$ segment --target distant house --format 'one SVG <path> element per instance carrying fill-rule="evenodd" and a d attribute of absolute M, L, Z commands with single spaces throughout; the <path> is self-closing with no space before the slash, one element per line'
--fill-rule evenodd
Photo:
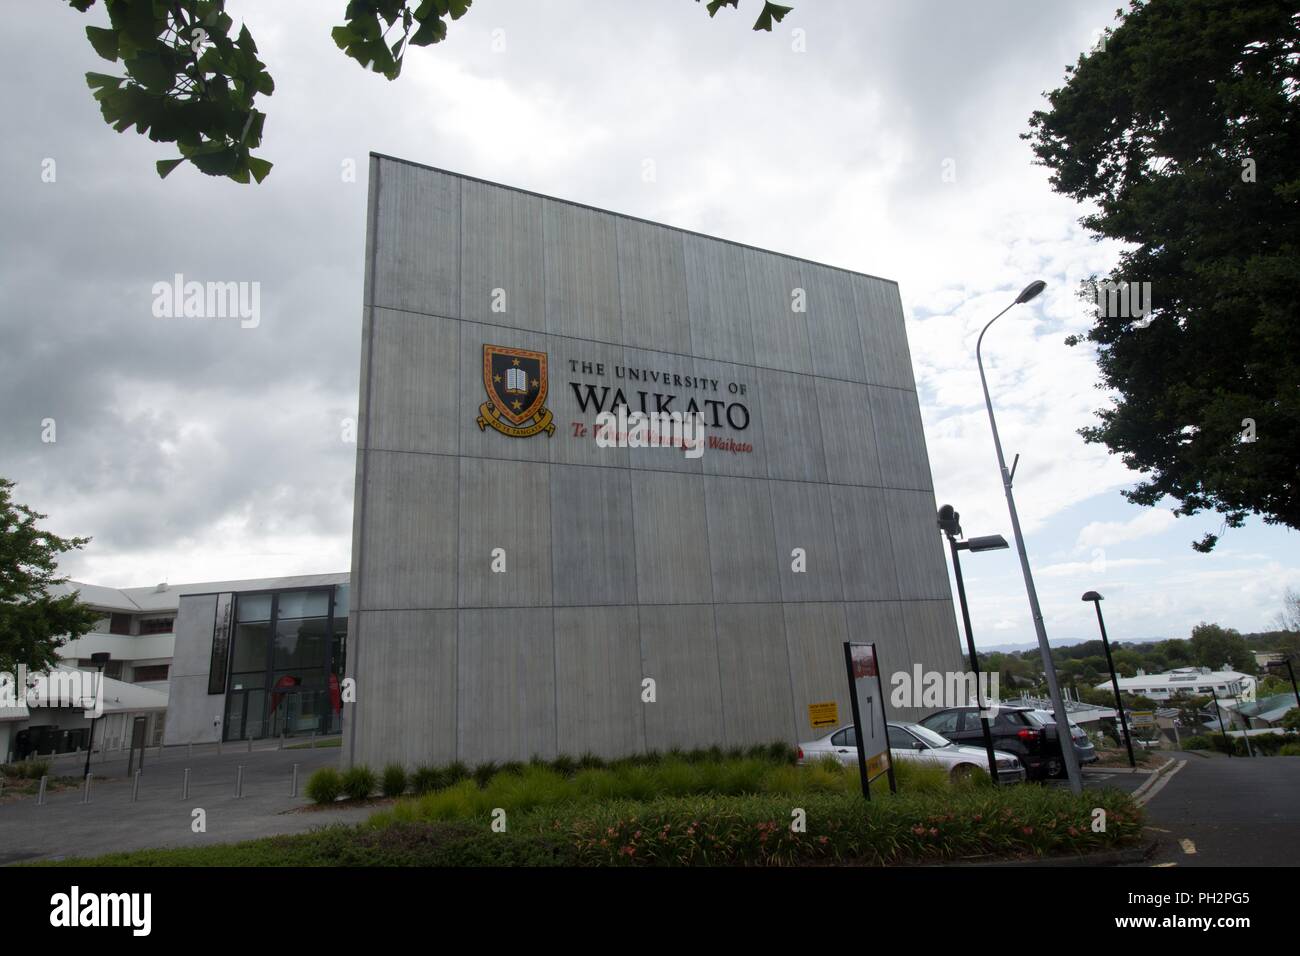
<path fill-rule="evenodd" d="M 1257 680 L 1252 676 L 1233 670 L 1226 663 L 1222 669 L 1213 671 L 1204 667 L 1190 667 L 1178 668 L 1157 674 L 1147 674 L 1140 669 L 1135 677 L 1120 677 L 1118 681 L 1121 692 L 1147 697 L 1158 703 L 1168 702 L 1181 693 L 1196 696 L 1217 696 L 1223 698 L 1238 698 L 1254 700 Z M 1109 680 L 1096 685 L 1097 689 L 1109 688 Z"/>

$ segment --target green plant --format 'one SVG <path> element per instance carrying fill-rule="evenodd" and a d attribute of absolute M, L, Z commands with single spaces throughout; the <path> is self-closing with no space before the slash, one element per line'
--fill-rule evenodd
<path fill-rule="evenodd" d="M 471 774 L 476 783 L 481 787 L 485 787 L 492 777 L 496 775 L 500 770 L 499 765 L 493 761 L 488 761 L 475 767 Z"/>
<path fill-rule="evenodd" d="M 1188 751 L 1199 750 L 1206 750 L 1211 749 L 1211 742 L 1209 737 L 1204 735 L 1194 735 L 1192 736 L 1183 738 L 1181 742 L 1181 748 Z"/>
<path fill-rule="evenodd" d="M 447 777 L 444 771 L 437 767 L 422 765 L 415 769 L 411 777 L 411 788 L 418 797 L 439 789 L 446 785 Z"/>
<path fill-rule="evenodd" d="M 1279 751 L 1279 755 L 1284 756 L 1300 756 L 1300 744 L 1294 743 L 1282 745 Z"/>
<path fill-rule="evenodd" d="M 404 767 L 396 763 L 390 763 L 384 767 L 381 778 L 381 791 L 385 797 L 397 797 L 402 795 L 406 792 L 408 785 L 408 776 Z"/>
<path fill-rule="evenodd" d="M 342 788 L 345 795 L 351 800 L 363 800 L 369 798 L 376 788 L 378 782 L 375 772 L 363 765 L 356 765 L 344 772 L 342 778 Z"/>
<path fill-rule="evenodd" d="M 314 772 L 309 779 L 306 786 L 306 794 L 315 804 L 333 804 L 343 792 L 343 778 L 337 769 L 330 767 L 323 767 Z"/>

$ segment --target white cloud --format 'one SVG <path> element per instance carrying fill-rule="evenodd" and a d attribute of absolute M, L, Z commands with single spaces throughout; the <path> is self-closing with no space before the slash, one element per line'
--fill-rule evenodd
<path fill-rule="evenodd" d="M 1109 522 L 1091 522 L 1081 529 L 1076 540 L 1076 548 L 1110 547 L 1125 542 L 1156 537 L 1169 530 L 1177 520 L 1174 514 L 1168 509 L 1155 508 L 1143 511 L 1127 521 Z"/>

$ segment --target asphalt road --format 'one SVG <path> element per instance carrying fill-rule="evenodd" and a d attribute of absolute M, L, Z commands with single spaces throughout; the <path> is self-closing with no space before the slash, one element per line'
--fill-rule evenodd
<path fill-rule="evenodd" d="M 1194 754 L 1175 753 L 1171 777 L 1153 791 L 1145 807 L 1149 832 L 1160 841 L 1155 854 L 1145 865 L 1210 866 L 1296 866 L 1300 857 L 1300 757 L 1229 758 L 1223 755 L 1207 757 Z"/>

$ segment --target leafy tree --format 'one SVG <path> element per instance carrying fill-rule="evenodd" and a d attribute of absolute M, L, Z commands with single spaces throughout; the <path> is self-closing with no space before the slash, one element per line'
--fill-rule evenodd
<path fill-rule="evenodd" d="M 61 538 L 37 526 L 46 516 L 12 500 L 13 482 L 0 477 L 0 670 L 13 672 L 20 663 L 33 670 L 44 670 L 57 662 L 56 650 L 68 639 L 79 637 L 90 630 L 98 615 L 91 609 L 78 603 L 76 594 L 53 596 L 49 589 L 68 580 L 56 574 L 58 555 L 83 547 L 89 538 Z"/>
<path fill-rule="evenodd" d="M 1288 587 L 1284 595 L 1282 612 L 1278 615 L 1277 622 L 1280 629 L 1287 632 L 1300 633 L 1300 591 Z"/>
<path fill-rule="evenodd" d="M 262 182 L 273 164 L 253 153 L 261 144 L 266 116 L 255 104 L 259 95 L 271 96 L 275 87 L 246 24 L 232 40 L 233 20 L 225 11 L 225 0 L 102 0 L 109 16 L 109 27 L 87 26 L 86 35 L 98 55 L 111 62 L 121 62 L 125 76 L 91 72 L 85 75 L 105 121 L 120 133 L 132 126 L 155 142 L 175 143 L 180 157 L 157 161 L 156 168 L 162 178 L 186 160 L 205 174 L 226 177 L 238 183 Z M 399 77 L 408 48 L 435 44 L 446 38 L 449 23 L 466 15 L 473 0 L 348 0 L 343 22 L 330 33 L 339 50 L 362 66 L 391 80 Z M 752 29 L 768 31 L 793 8 L 765 0 Z M 707 11 L 711 18 L 723 7 L 738 8 L 739 0 L 708 0 Z M 67 0 L 74 9 L 85 14 L 97 0 Z"/>
<path fill-rule="evenodd" d="M 1202 623 L 1193 628 L 1190 643 L 1196 665 L 1218 670 L 1226 663 L 1234 669 L 1247 673 L 1253 673 L 1255 669 L 1254 658 L 1245 641 L 1236 630 L 1223 628 L 1216 624 Z"/>
<path fill-rule="evenodd" d="M 1095 209 L 1080 221 L 1093 233 L 1127 244 L 1108 283 L 1149 283 L 1147 301 L 1117 298 L 1098 293 L 1095 323 L 1085 336 L 1097 349 L 1101 378 L 1114 403 L 1097 412 L 1100 424 L 1080 430 L 1086 442 L 1103 444 L 1146 477 L 1124 496 L 1149 507 L 1169 496 L 1179 501 L 1178 516 L 1212 510 L 1223 515 L 1225 527 L 1238 527 L 1251 512 L 1270 522 L 1300 529 L 1300 489 L 1296 469 L 1300 430 L 1300 261 L 1300 18 L 1294 0 L 1132 0 L 1120 25 L 1068 70 L 1065 85 L 1047 95 L 1051 109 L 1034 112 L 1026 135 L 1040 164 L 1050 168 L 1053 188 Z M 1209 533 L 1192 547 L 1208 552 L 1219 537 Z"/>
<path fill-rule="evenodd" d="M 1294 732 L 1300 732 L 1300 707 L 1292 708 L 1285 713 L 1281 722 L 1281 726 L 1286 730 Z"/>

